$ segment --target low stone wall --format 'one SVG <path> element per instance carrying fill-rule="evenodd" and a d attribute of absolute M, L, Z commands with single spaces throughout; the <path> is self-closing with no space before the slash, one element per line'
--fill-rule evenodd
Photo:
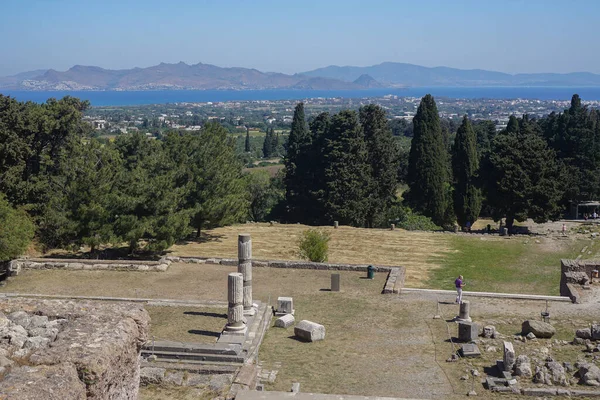
<path fill-rule="evenodd" d="M 11 276 L 18 275 L 22 269 L 56 269 L 79 270 L 107 270 L 130 271 L 150 271 L 159 272 L 167 270 L 171 262 L 164 258 L 158 261 L 119 260 L 100 260 L 78 259 L 63 259 L 41 258 L 32 258 L 30 259 L 19 259 L 11 261 L 8 266 L 8 271 Z"/>
<path fill-rule="evenodd" d="M 0 298 L 0 378 L 0 392 L 8 399 L 34 400 L 91 399 L 109 399 L 132 400 L 137 399 L 140 380 L 140 353 L 142 345 L 147 339 L 150 319 L 148 313 L 139 305 L 81 301 L 42 300 L 19 298 Z"/>
<path fill-rule="evenodd" d="M 303 261 L 263 260 L 258 260 L 252 259 L 252 267 L 279 268 L 341 271 L 355 271 L 366 272 L 369 265 L 363 264 L 348 264 L 322 263 Z M 382 293 L 385 294 L 399 293 L 403 286 L 405 274 L 405 268 L 401 266 L 391 266 L 371 265 L 375 268 L 375 272 L 388 272 L 388 276 Z M 212 257 L 183 257 L 169 256 L 164 258 L 171 262 L 206 264 L 215 264 L 229 266 L 237 266 L 239 260 L 235 259 Z"/>

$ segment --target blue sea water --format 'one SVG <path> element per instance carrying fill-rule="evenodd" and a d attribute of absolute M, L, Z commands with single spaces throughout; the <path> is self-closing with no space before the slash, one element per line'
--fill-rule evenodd
<path fill-rule="evenodd" d="M 120 106 L 175 103 L 184 102 L 212 102 L 235 101 L 268 100 L 299 100 L 311 98 L 331 98 L 336 97 L 353 98 L 379 97 L 390 94 L 405 97 L 421 97 L 428 93 L 436 97 L 475 99 L 519 99 L 560 100 L 569 100 L 574 93 L 578 93 L 583 100 L 595 100 L 600 101 L 600 87 L 415 87 L 400 89 L 336 90 L 249 90 L 245 91 L 223 90 L 205 90 L 121 91 L 22 91 L 0 90 L 0 94 L 8 95 L 22 101 L 44 102 L 49 98 L 60 98 L 67 95 L 89 100 L 93 106 Z"/>

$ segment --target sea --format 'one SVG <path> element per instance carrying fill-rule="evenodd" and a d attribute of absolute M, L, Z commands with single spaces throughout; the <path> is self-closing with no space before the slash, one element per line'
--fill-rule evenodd
<path fill-rule="evenodd" d="M 291 100 L 301 100 L 313 98 L 360 98 L 381 97 L 387 95 L 395 95 L 401 97 L 421 97 L 428 93 L 437 98 L 470 99 L 517 99 L 550 100 L 570 100 L 573 94 L 577 92 L 584 101 L 600 101 L 600 87 L 520 87 L 417 87 L 393 89 L 342 90 L 241 90 L 168 90 L 146 91 L 26 91 L 0 90 L 0 94 L 7 95 L 21 101 L 29 101 L 41 103 L 50 98 L 61 98 L 67 95 L 90 101 L 93 106 L 130 106 L 154 104 L 223 102 L 228 101 Z"/>

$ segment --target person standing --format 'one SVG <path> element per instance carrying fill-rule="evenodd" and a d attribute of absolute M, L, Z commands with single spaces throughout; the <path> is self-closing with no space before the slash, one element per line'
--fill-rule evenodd
<path fill-rule="evenodd" d="M 465 284 L 463 280 L 463 276 L 461 275 L 459 275 L 457 279 L 455 281 L 455 285 L 457 292 L 456 302 L 457 304 L 461 304 L 462 302 L 462 288 L 463 288 Z"/>

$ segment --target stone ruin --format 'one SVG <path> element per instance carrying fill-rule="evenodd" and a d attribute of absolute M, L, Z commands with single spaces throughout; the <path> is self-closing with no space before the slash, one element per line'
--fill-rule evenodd
<path fill-rule="evenodd" d="M 0 393 L 2 398 L 27 400 L 100 399 L 137 400 L 140 377 L 140 350 L 147 337 L 150 318 L 148 314 L 141 306 L 134 304 L 119 304 L 83 301 L 40 300 L 19 298 L 0 299 Z"/>
<path fill-rule="evenodd" d="M 579 303 L 583 302 L 586 296 L 586 291 L 591 290 L 594 279 L 598 282 L 598 277 L 594 278 L 594 274 L 600 270 L 600 260 L 577 260 L 561 259 L 561 266 L 560 295 L 568 297 L 575 303 Z"/>

